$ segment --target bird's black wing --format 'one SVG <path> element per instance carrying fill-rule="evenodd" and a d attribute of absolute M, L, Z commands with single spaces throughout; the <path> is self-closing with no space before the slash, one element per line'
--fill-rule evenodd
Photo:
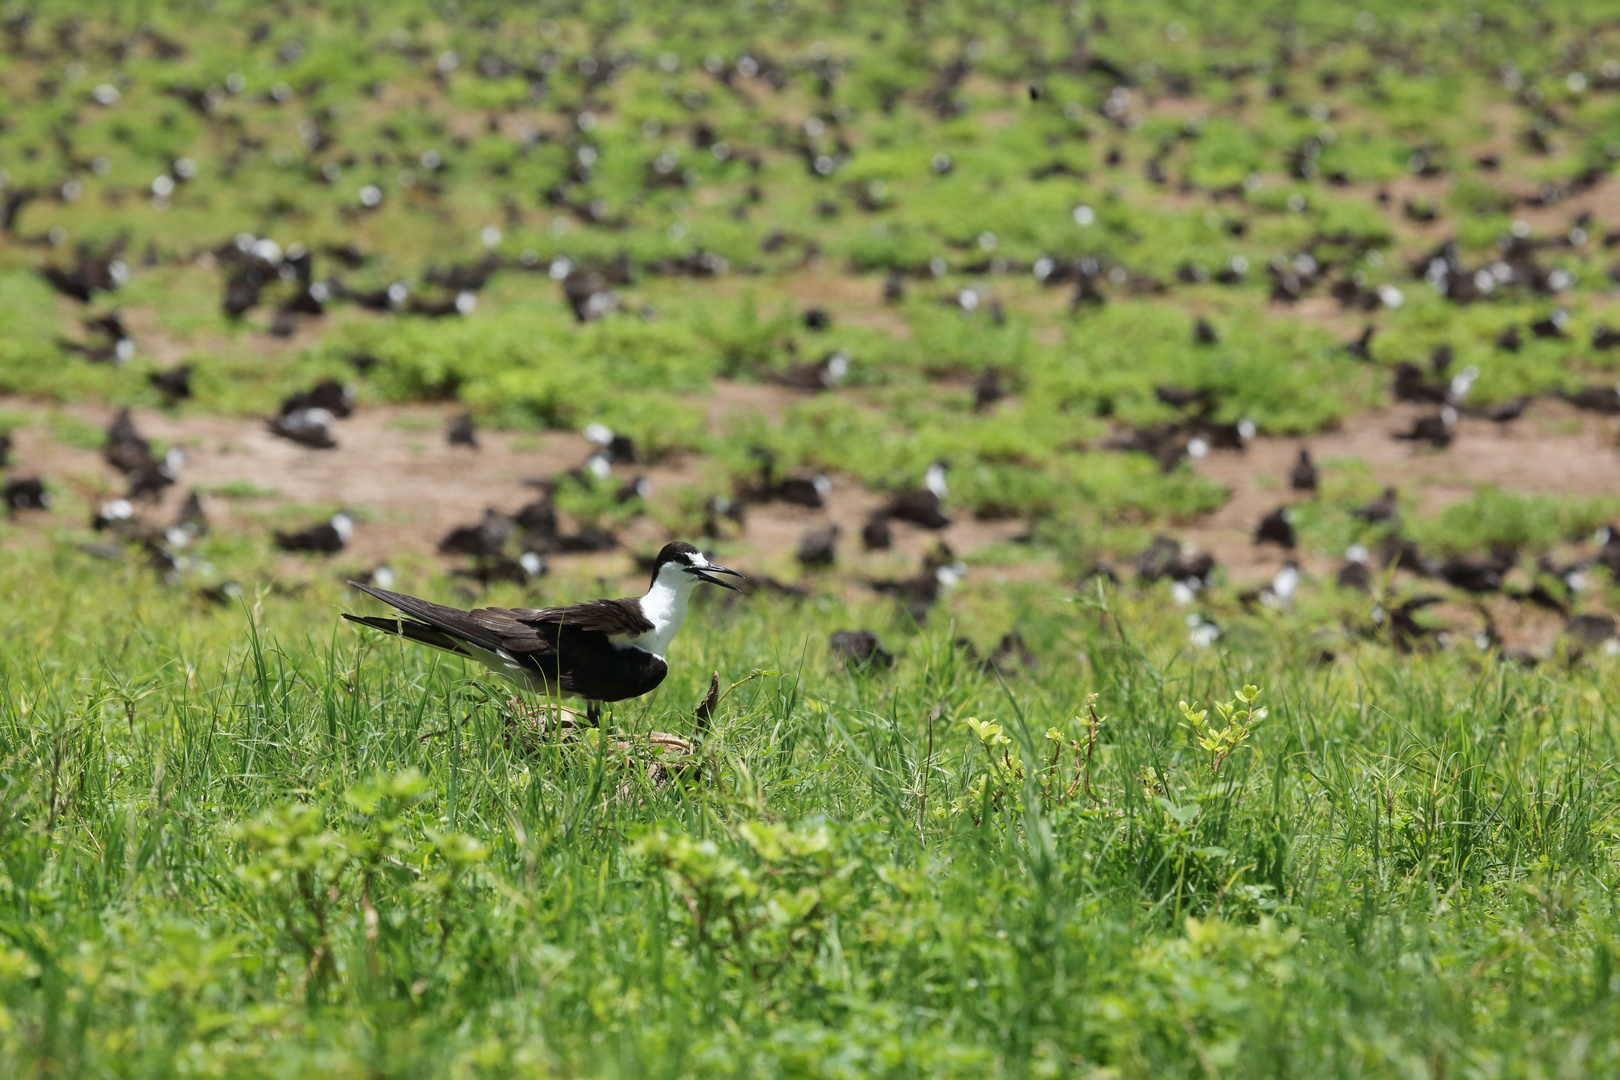
<path fill-rule="evenodd" d="M 483 608 L 466 611 L 351 581 L 351 585 L 411 616 L 435 630 L 490 652 L 532 652 L 546 648 L 546 639 L 537 629 L 518 618 L 536 613 L 526 609 Z"/>
<path fill-rule="evenodd" d="M 550 609 L 483 608 L 465 611 L 354 582 L 349 584 L 414 617 L 410 620 L 345 616 L 353 621 L 468 656 L 462 642 L 487 652 L 502 653 L 535 671 L 560 692 L 593 700 L 615 701 L 647 693 L 662 682 L 668 668 L 661 658 L 637 649 L 615 649 L 607 639 L 619 635 L 639 635 L 653 628 L 634 601 L 602 600 Z"/>
<path fill-rule="evenodd" d="M 599 633 L 608 636 L 638 636 L 652 630 L 654 625 L 642 614 L 638 601 L 632 599 L 618 600 L 594 600 L 568 606 L 534 610 L 522 610 L 512 612 L 521 622 L 536 629 L 566 627 L 574 630 Z"/>

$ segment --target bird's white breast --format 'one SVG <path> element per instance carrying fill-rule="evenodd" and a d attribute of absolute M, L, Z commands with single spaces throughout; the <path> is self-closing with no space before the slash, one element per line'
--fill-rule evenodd
<path fill-rule="evenodd" d="M 610 639 L 615 646 L 622 648 L 637 648 L 663 658 L 674 637 L 684 623 L 691 586 L 685 580 L 677 583 L 665 582 L 662 574 L 640 601 L 642 616 L 652 623 L 652 629 L 636 636 L 622 635 Z"/>

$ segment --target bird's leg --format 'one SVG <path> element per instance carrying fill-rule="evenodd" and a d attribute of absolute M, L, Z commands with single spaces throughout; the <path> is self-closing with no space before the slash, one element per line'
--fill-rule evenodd
<path fill-rule="evenodd" d="M 586 718 L 591 727 L 599 727 L 602 711 L 602 707 L 601 702 L 592 700 L 587 702 Z"/>

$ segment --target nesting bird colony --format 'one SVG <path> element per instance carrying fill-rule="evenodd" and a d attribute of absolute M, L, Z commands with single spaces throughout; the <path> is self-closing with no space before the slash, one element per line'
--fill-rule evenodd
<path fill-rule="evenodd" d="M 0 1061 L 35 1072 L 839 1076 L 1598 1075 L 1620 1060 L 1620 924 L 1615 914 L 1620 596 L 1620 23 L 1605 3 L 1254 4 L 732 3 L 721 5 L 157 4 L 106 12 L 43 0 L 0 8 Z M 337 623 L 353 581 L 457 606 L 543 607 L 641 592 L 665 542 L 685 539 L 746 574 L 741 593 L 701 593 L 660 688 L 595 727 L 461 666 Z"/>

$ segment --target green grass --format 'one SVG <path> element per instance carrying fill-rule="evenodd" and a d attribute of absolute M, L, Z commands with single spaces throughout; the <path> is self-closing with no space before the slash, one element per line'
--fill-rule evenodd
<path fill-rule="evenodd" d="M 1530 1075 L 1563 1066 L 1594 1076 L 1616 1064 L 1614 775 L 1613 664 L 1552 678 L 1461 653 L 1400 660 L 1373 642 L 1317 667 L 1308 642 L 1233 622 L 1226 636 L 1249 646 L 1189 649 L 1179 616 L 1108 593 L 1057 604 L 1033 590 L 964 587 L 953 625 L 908 631 L 887 607 L 703 605 L 676 650 L 666 686 L 614 716 L 615 729 L 692 731 L 691 710 L 712 667 L 733 690 L 701 745 L 703 777 L 658 787 L 608 752 L 509 739 L 496 703 L 450 663 L 336 625 L 336 585 L 205 613 L 133 576 L 34 553 L 5 571 L 0 726 L 6 760 L 0 913 L 4 1059 L 12 1068 L 73 1074 L 392 1075 L 490 1074 L 880 1076 Z M 1226 702 L 1243 682 L 1261 686 L 1267 713 L 1246 737 L 1197 746 L 1176 702 Z M 901 656 L 893 674 L 849 675 L 830 667 L 820 644 L 831 627 L 871 623 Z M 1041 664 L 998 680 L 964 661 L 950 640 L 964 629 L 985 647 L 1016 618 Z"/>
<path fill-rule="evenodd" d="M 182 586 L 161 586 L 136 551 L 86 550 L 89 483 L 56 481 L 53 517 L 0 520 L 0 1065 L 28 1076 L 1061 1077 L 1522 1077 L 1610 1075 L 1620 1063 L 1617 660 L 1564 645 L 1532 669 L 1467 638 L 1402 653 L 1365 597 L 1310 579 L 1289 614 L 1250 603 L 1220 576 L 1192 607 L 1169 603 L 1169 585 L 1058 586 L 1224 505 L 1229 493 L 1193 470 L 1096 448 L 1115 427 L 1168 422 L 1159 384 L 1211 392 L 1215 419 L 1306 437 L 1383 402 L 1390 367 L 1446 344 L 1480 373 L 1471 404 L 1610 381 L 1619 353 L 1586 349 L 1595 324 L 1618 325 L 1601 211 L 1585 243 L 1537 251 L 1573 280 L 1556 298 L 1507 288 L 1464 307 L 1438 297 L 1409 264 L 1453 235 L 1470 269 L 1488 262 L 1521 212 L 1539 241 L 1567 235 L 1573 206 L 1523 210 L 1522 195 L 1620 157 L 1620 98 L 1597 79 L 1619 48 L 1609 3 L 1262 3 L 569 5 L 543 11 L 468 4 L 81 5 L 45 0 L 0 15 L 0 190 L 38 189 L 0 241 L 0 393 L 32 399 L 0 412 L 0 432 L 41 425 L 57 445 L 99 451 L 104 430 L 59 405 L 162 406 L 148 373 L 187 361 L 197 396 L 175 410 L 252 421 L 319 377 L 356 379 L 362 405 L 455 400 L 532 452 L 540 430 L 606 422 L 654 459 L 692 461 L 687 487 L 620 506 L 616 482 L 565 485 L 557 500 L 573 520 L 621 524 L 642 513 L 686 536 L 769 448 L 782 469 L 834 470 L 878 492 L 913 486 L 932 459 L 949 457 L 952 513 L 1026 521 L 1029 535 L 970 553 L 970 574 L 920 629 L 892 603 L 824 576 L 807 600 L 702 601 L 672 653 L 669 681 L 612 716 L 611 731 L 689 734 L 712 672 L 728 687 L 688 774 L 665 783 L 600 736 L 565 744 L 526 735 L 479 673 L 341 623 L 352 565 L 270 555 L 263 534 L 329 514 L 245 479 L 208 488 L 247 520 L 185 547 Z M 243 230 L 316 252 L 316 273 L 371 291 L 494 251 L 506 261 L 467 318 L 430 319 L 336 305 L 288 342 L 267 333 L 287 282 L 239 321 L 223 314 L 220 250 Z M 1485 490 L 1426 517 L 1404 487 L 1407 535 L 1434 556 L 1511 549 L 1560 557 L 1620 512 L 1617 501 Z M 1323 460 L 1320 498 L 1295 508 L 1302 549 L 1315 560 L 1383 539 L 1352 513 L 1382 488 L 1360 462 Z M 541 585 L 472 592 L 427 557 L 400 553 L 400 588 L 458 605 L 563 603 L 620 587 L 558 564 Z M 714 395 L 838 350 L 851 359 L 845 385 L 760 416 L 710 423 Z M 1340 311 L 1322 283 L 1297 308 L 1270 302 L 1268 263 L 1311 249 L 1338 279 L 1401 289 L 1400 308 Z M 85 306 L 56 296 L 37 271 L 124 236 L 129 283 Z M 548 268 L 624 256 L 619 312 L 580 325 Z M 870 626 L 899 657 L 894 671 L 846 672 L 826 655 L 830 631 Z M 64 350 L 113 308 L 129 317 L 138 352 L 119 367 Z M 1033 270 L 1095 258 L 1105 304 L 1078 306 Z M 1427 232 L 1400 217 L 1417 149 L 1449 170 L 1412 197 L 1443 215 Z M 974 663 L 1016 627 L 1038 662 L 997 674 Z M 1568 310 L 1571 339 L 1494 344 L 1557 306 Z M 971 382 L 993 366 L 1014 395 L 976 414 Z M 1615 610 L 1615 584 L 1597 570 L 1578 610 Z M 197 173 L 161 200 L 150 185 L 184 157 Z M 1371 365 L 1341 349 L 1367 323 L 1377 327 Z M 1079 44 L 1129 77 L 1075 70 Z M 1485 145 L 1513 145 L 1499 174 L 1473 164 Z M 206 118 L 174 93 L 218 88 Z M 327 249 L 353 241 L 367 260 L 347 269 Z M 1539 117 L 1548 127 L 1545 155 L 1522 141 Z M 904 299 L 881 300 L 889 271 L 905 274 Z M 1249 266 L 1241 282 L 1211 280 L 1236 257 Z M 816 333 L 800 317 L 815 304 L 834 320 Z M 436 442 L 437 421 L 394 421 Z M 1193 345 L 1199 315 L 1220 340 Z"/>

